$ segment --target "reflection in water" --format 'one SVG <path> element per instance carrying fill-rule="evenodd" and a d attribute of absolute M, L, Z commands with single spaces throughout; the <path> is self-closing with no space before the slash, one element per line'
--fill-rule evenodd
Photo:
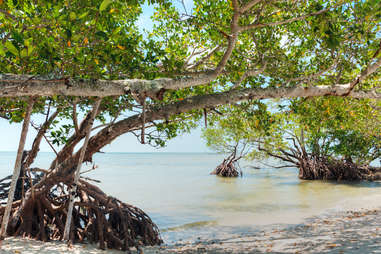
<path fill-rule="evenodd" d="M 193 239 L 197 237 L 213 238 L 223 233 L 230 235 L 242 231 L 248 231 L 257 229 L 262 225 L 285 223 L 297 223 L 308 217 L 321 214 L 329 209 L 348 209 L 360 207 L 378 206 L 381 196 L 380 183 L 339 183 L 319 181 L 302 181 L 297 178 L 298 173 L 295 168 L 277 169 L 265 169 L 257 170 L 244 168 L 244 176 L 230 179 L 217 177 L 209 174 L 222 160 L 223 156 L 214 154 L 175 154 L 145 153 L 139 154 L 123 153 L 97 154 L 94 160 L 99 167 L 96 171 L 86 174 L 90 177 L 101 180 L 100 186 L 105 192 L 122 200 L 137 206 L 147 212 L 163 231 L 162 236 L 169 242 L 180 239 Z M 14 160 L 14 153 L 4 153 L 0 154 L 0 177 L 10 174 Z M 43 153 L 36 166 L 47 167 L 54 155 L 49 153 Z"/>

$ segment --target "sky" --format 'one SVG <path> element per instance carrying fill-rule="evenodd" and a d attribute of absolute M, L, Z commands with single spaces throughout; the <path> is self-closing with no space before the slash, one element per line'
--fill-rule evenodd
<path fill-rule="evenodd" d="M 111 144 L 105 147 L 100 151 L 107 152 L 213 152 L 207 148 L 204 140 L 201 139 L 201 127 L 193 131 L 189 134 L 185 134 L 169 141 L 167 147 L 161 148 L 155 148 L 148 145 L 140 144 L 134 135 L 128 133 L 121 136 L 114 140 Z M 17 149 L 21 131 L 22 123 L 10 123 L 4 119 L 0 119 L 0 151 L 16 151 Z M 30 126 L 29 129 L 27 140 L 25 147 L 26 151 L 30 149 L 33 141 L 33 139 L 37 132 Z M 48 144 L 43 139 L 40 149 L 43 152 L 52 152 L 52 151 Z"/>
<path fill-rule="evenodd" d="M 102 149 L 103 152 L 213 152 L 205 146 L 205 141 L 201 139 L 201 128 L 197 128 L 189 134 L 184 134 L 169 141 L 166 147 L 162 148 L 155 148 L 148 145 L 140 144 L 134 135 L 128 133 L 121 136 Z M 0 118 L 0 151 L 16 151 L 17 149 L 21 132 L 21 124 L 13 123 L 11 124 L 6 120 Z M 142 30 L 145 29 L 150 30 L 153 24 L 150 18 L 154 11 L 154 7 L 146 4 L 143 8 L 143 13 L 138 21 L 138 25 Z M 25 148 L 26 150 L 30 149 L 36 132 L 31 126 L 30 126 Z M 43 141 L 40 148 L 40 151 L 45 152 L 52 152 L 52 150 L 47 143 Z M 193 2 L 192 0 L 183 0 L 188 9 L 192 9 Z M 180 0 L 175 0 L 177 6 L 181 7 L 182 5 Z M 32 116 L 32 121 L 39 122 L 40 119 Z"/>

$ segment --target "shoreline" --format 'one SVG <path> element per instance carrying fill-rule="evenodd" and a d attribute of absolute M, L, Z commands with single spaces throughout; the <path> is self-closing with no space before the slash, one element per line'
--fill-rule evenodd
<path fill-rule="evenodd" d="M 252 234 L 243 233 L 236 237 L 209 240 L 150 247 L 143 247 L 140 253 L 148 254 L 181 253 L 187 254 L 196 253 L 315 253 L 381 253 L 381 221 L 379 218 L 381 214 L 381 209 L 362 209 L 339 211 L 331 214 L 309 218 L 304 223 L 292 225 L 280 225 Z M 3 242 L 0 253 L 8 254 L 15 253 L 37 254 L 38 253 L 44 254 L 51 253 L 55 254 L 68 253 L 98 254 L 105 253 L 120 254 L 125 252 L 114 250 L 101 251 L 96 245 L 88 244 L 76 244 L 69 248 L 65 243 L 56 241 L 46 242 L 47 243 L 24 238 L 7 237 Z M 131 249 L 131 253 L 137 253 L 136 249 Z"/>
<path fill-rule="evenodd" d="M 285 226 L 275 226 L 271 229 L 265 230 L 255 234 L 241 234 L 241 236 L 219 240 L 218 239 L 201 242 L 160 247 L 144 247 L 144 254 L 163 253 L 182 253 L 186 254 L 197 253 L 290 253 L 381 253 L 381 222 L 380 218 L 381 212 L 381 208 L 373 209 L 367 209 L 361 208 L 354 210 L 340 211 L 326 215 L 309 218 L 304 223 Z"/>

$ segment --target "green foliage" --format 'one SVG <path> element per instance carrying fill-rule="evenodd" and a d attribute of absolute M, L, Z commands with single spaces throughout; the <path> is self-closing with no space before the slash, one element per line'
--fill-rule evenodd
<path fill-rule="evenodd" d="M 209 118 L 211 124 L 203 132 L 203 137 L 207 142 L 207 146 L 211 147 L 214 150 L 223 153 L 232 153 L 237 144 L 239 149 L 250 149 L 249 157 L 261 157 L 261 153 L 254 148 L 258 144 L 266 146 L 271 142 L 273 144 L 277 144 L 282 142 L 282 136 L 277 135 L 277 129 L 282 120 L 279 115 L 270 113 L 266 104 L 259 101 L 251 101 L 235 105 L 225 106 L 219 109 L 219 112 L 223 115 L 215 114 Z"/>
<path fill-rule="evenodd" d="M 102 78 L 113 79 L 122 77 L 135 78 L 152 78 L 174 74 L 183 71 L 193 50 L 200 53 L 191 60 L 198 61 L 217 45 L 226 46 L 226 38 L 230 33 L 230 25 L 233 14 L 233 9 L 230 1 L 210 1 L 198 0 L 194 1 L 194 8 L 188 13 L 182 13 L 174 1 L 148 1 L 155 4 L 156 10 L 153 16 L 154 28 L 145 37 L 135 24 L 142 12 L 143 0 L 125 1 L 99 0 L 73 1 L 39 1 L 4 1 L 0 8 L 11 15 L 0 14 L 0 32 L 3 38 L 0 48 L 0 71 L 11 73 L 44 74 L 88 78 Z M 255 22 L 263 24 L 277 22 L 321 10 L 330 6 L 342 5 L 327 12 L 283 25 L 250 30 L 241 33 L 235 49 L 227 67 L 233 73 L 221 81 L 223 85 L 235 80 L 240 73 L 259 64 L 262 58 L 270 60 L 267 83 L 272 86 L 276 86 L 292 77 L 310 73 L 329 66 L 335 57 L 340 54 L 341 65 L 348 65 L 343 68 L 343 83 L 346 76 L 366 63 L 378 44 L 377 40 L 380 20 L 380 1 L 316 1 L 298 3 L 286 1 L 277 2 L 273 4 L 259 4 L 253 7 L 252 13 L 260 12 L 260 15 L 243 15 L 238 23 L 242 26 Z M 223 56 L 223 50 L 217 50 L 210 59 L 208 66 L 216 65 Z M 260 86 L 263 80 L 258 78 L 249 78 L 249 86 Z M 325 77 L 319 81 L 325 83 L 332 82 L 332 78 Z M 349 57 L 352 53 L 360 56 L 355 62 Z M 158 72 L 158 62 L 166 72 Z M 207 67 L 200 64 L 200 69 Z"/>
<path fill-rule="evenodd" d="M 203 136 L 206 140 L 208 146 L 217 151 L 229 153 L 233 145 L 239 142 L 251 145 L 249 157 L 254 159 L 269 155 L 265 152 L 261 152 L 260 147 L 274 154 L 279 154 L 280 149 L 289 150 L 295 149 L 295 145 L 299 145 L 296 140 L 302 141 L 301 130 L 305 133 L 303 142 L 308 153 L 335 159 L 349 159 L 359 164 L 367 164 L 381 156 L 381 113 L 380 109 L 381 103 L 369 100 L 356 100 L 347 98 L 327 97 L 309 99 L 296 99 L 289 102 L 282 102 L 267 109 L 263 103 L 256 102 L 238 105 L 225 109 L 223 116 L 214 117 L 214 124 L 204 131 Z M 295 144 L 290 140 L 295 138 Z"/>
<path fill-rule="evenodd" d="M 131 77 L 140 78 L 144 76 L 145 55 L 142 37 L 135 24 L 141 12 L 141 4 L 145 1 L 102 1 L 89 0 L 85 1 L 10 1 L 2 3 L 1 8 L 15 18 L 1 14 L 0 18 L 1 28 L 0 32 L 7 38 L 1 47 L 3 54 L 0 64 L 1 72 L 33 74 L 46 74 L 60 76 L 66 76 L 86 78 L 117 78 L 122 73 Z"/>
<path fill-rule="evenodd" d="M 188 78 L 189 66 L 199 63 L 191 72 L 208 73 L 219 64 L 225 53 L 231 33 L 231 23 L 233 12 L 232 1 L 194 0 L 192 9 L 188 9 L 186 13 L 180 9 L 178 1 L 148 0 L 62 0 L 46 1 L 5 0 L 0 2 L 0 73 L 43 75 L 53 78 L 118 79 L 153 79 L 161 77 Z M 300 77 L 312 75 L 324 70 L 328 71 L 312 79 L 301 80 L 308 86 L 342 84 L 350 82 L 370 62 L 378 48 L 380 39 L 381 7 L 380 1 L 314 0 L 310 1 L 261 1 L 240 17 L 238 24 L 243 27 L 252 24 L 272 24 L 299 17 L 305 18 L 283 24 L 260 27 L 241 32 L 230 57 L 224 69 L 224 73 L 211 82 L 204 85 L 167 92 L 162 101 L 147 101 L 148 108 L 157 108 L 166 104 L 180 101 L 191 96 L 209 94 L 228 90 L 247 70 L 258 69 L 267 63 L 264 72 L 260 75 L 245 78 L 237 88 L 256 87 L 268 87 L 279 88 L 299 85 Z M 263 146 L 272 143 L 263 137 L 275 137 L 277 145 L 281 145 L 282 131 L 276 128 L 287 122 L 280 114 L 269 113 L 265 104 L 257 102 L 224 107 L 225 114 L 231 114 L 235 121 L 223 120 L 224 127 L 211 136 L 228 136 L 228 142 L 234 142 L 252 135 L 256 138 L 265 139 Z M 200 111 L 196 110 L 154 124 L 160 138 L 148 137 L 154 145 L 163 146 L 165 141 L 196 126 L 202 115 Z M 129 116 L 139 106 L 132 96 L 125 95 L 118 98 L 105 98 L 100 106 L 103 110 L 97 119 L 105 124 L 121 115 Z M 33 113 L 46 113 L 48 102 L 53 107 L 63 107 L 60 118 L 72 123 L 73 98 L 40 98 Z M 20 99 L 0 99 L 0 112 L 12 121 L 18 122 L 22 120 L 26 103 Z M 145 3 L 154 5 L 155 12 L 151 18 L 154 24 L 152 31 L 145 31 L 137 26 Z M 51 135 L 58 144 L 65 143 L 68 135 L 73 132 L 73 124 L 65 126 L 57 124 Z M 380 72 L 376 73 L 361 83 L 361 89 L 373 89 L 379 84 Z M 77 102 L 81 116 L 89 110 L 92 99 L 82 99 Z M 338 111 L 334 119 L 319 119 L 327 121 L 327 126 L 336 126 L 343 116 Z M 307 15 L 327 8 L 331 10 L 317 15 Z M 242 110 L 246 120 L 238 118 Z M 250 1 L 244 0 L 239 3 L 244 5 Z M 201 61 L 212 52 L 207 61 Z M 226 134 L 229 129 L 235 133 Z M 307 118 L 303 120 L 312 125 Z M 344 136 L 337 132 L 333 135 Z M 304 108 L 306 112 L 313 109 Z"/>
<path fill-rule="evenodd" d="M 358 100 L 331 97 L 327 98 L 316 98 L 308 101 L 300 100 L 295 100 L 290 104 L 290 109 L 296 117 L 295 121 L 307 131 L 307 141 L 311 152 L 323 155 L 329 157 L 336 157 L 351 159 L 360 164 L 367 163 L 381 156 L 381 113 L 380 109 L 381 103 L 369 100 Z"/>

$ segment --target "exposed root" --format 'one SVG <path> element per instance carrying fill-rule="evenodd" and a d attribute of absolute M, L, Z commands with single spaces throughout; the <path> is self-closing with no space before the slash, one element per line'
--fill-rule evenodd
<path fill-rule="evenodd" d="M 350 181 L 358 181 L 363 180 L 372 181 L 381 180 L 381 167 L 374 167 L 367 165 L 360 165 L 353 163 L 351 159 L 343 160 L 345 159 L 336 159 L 321 155 L 318 153 L 309 153 L 305 147 L 304 143 L 303 130 L 300 138 L 296 137 L 291 139 L 293 142 L 293 146 L 286 150 L 278 148 L 279 153 L 275 153 L 267 149 L 260 147 L 257 148 L 270 156 L 281 160 L 287 163 L 287 167 L 297 167 L 299 170 L 299 178 L 305 180 L 319 180 Z"/>
<path fill-rule="evenodd" d="M 354 163 L 340 160 L 329 160 L 323 157 L 303 156 L 299 159 L 298 165 L 299 169 L 299 178 L 307 180 L 334 180 L 338 181 L 343 180 L 351 181 L 366 180 L 370 181 L 381 180 L 381 168 L 373 167 L 367 165 L 365 166 L 358 165 Z"/>
<path fill-rule="evenodd" d="M 73 211 L 72 225 L 70 238 L 72 242 L 86 242 L 99 243 L 99 248 L 104 249 L 109 248 L 122 250 L 126 250 L 130 247 L 136 247 L 146 245 L 158 245 L 162 243 L 159 233 L 158 227 L 154 224 L 147 214 L 140 209 L 131 205 L 124 203 L 117 199 L 107 195 L 97 187 L 83 180 L 79 180 L 75 203 Z M 14 202 L 10 222 L 8 226 L 8 235 L 15 236 L 26 236 L 38 240 L 46 241 L 51 240 L 63 240 L 64 228 L 69 200 L 69 183 L 65 182 L 58 183 L 47 193 L 40 193 L 26 205 L 19 201 Z M 0 207 L 0 216 L 3 216 L 4 211 L 4 207 Z"/>
<path fill-rule="evenodd" d="M 236 158 L 235 153 L 232 153 L 228 158 L 224 159 L 222 163 L 216 167 L 214 171 L 209 174 L 220 176 L 223 177 L 235 177 L 242 176 L 242 171 L 239 169 L 238 160 L 242 157 Z"/>

